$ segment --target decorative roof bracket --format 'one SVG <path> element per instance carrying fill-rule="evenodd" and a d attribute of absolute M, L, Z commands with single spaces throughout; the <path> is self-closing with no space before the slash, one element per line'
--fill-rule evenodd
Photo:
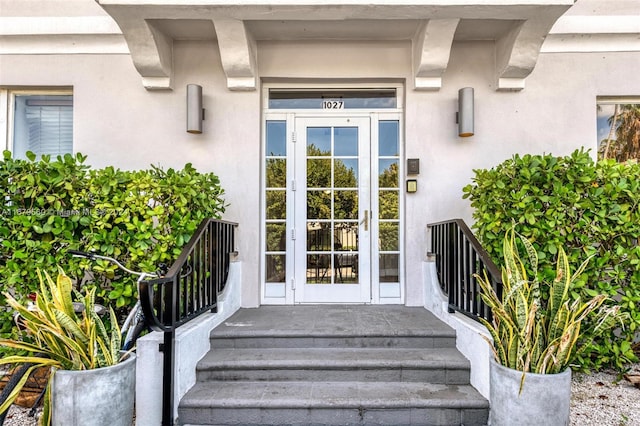
<path fill-rule="evenodd" d="M 152 22 L 140 18 L 128 19 L 118 19 L 118 23 L 128 44 L 132 59 L 135 66 L 142 78 L 143 85 L 146 89 L 155 90 L 172 89 L 173 65 L 173 40 L 154 26 Z"/>
<path fill-rule="evenodd" d="M 442 76 L 446 70 L 449 61 L 451 49 L 456 29 L 461 19 L 431 19 L 425 21 L 421 24 L 413 41 L 414 83 L 415 90 L 439 90 L 442 85 Z"/>
<path fill-rule="evenodd" d="M 227 86 L 229 90 L 240 91 L 249 91 L 256 90 L 257 80 L 255 71 L 256 55 L 255 41 L 251 35 L 247 30 L 243 21 L 235 19 L 223 18 L 216 18 L 213 20 L 218 40 L 218 43 L 222 64 L 227 80 Z"/>
<path fill-rule="evenodd" d="M 497 91 L 518 91 L 525 88 L 525 79 L 534 69 L 543 43 L 545 39 L 558 17 L 557 12 L 553 14 L 540 14 L 518 23 L 508 32 L 496 41 L 496 75 Z"/>

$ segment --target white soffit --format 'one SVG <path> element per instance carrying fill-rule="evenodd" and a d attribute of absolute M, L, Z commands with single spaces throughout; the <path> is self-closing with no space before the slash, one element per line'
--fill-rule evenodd
<path fill-rule="evenodd" d="M 256 61 L 256 40 L 404 40 L 412 43 L 414 86 L 417 90 L 438 90 L 447 67 L 453 41 L 494 40 L 496 47 L 495 79 L 499 90 L 521 90 L 525 80 L 535 66 L 539 53 L 611 51 L 640 51 L 640 0 L 580 0 L 574 5 L 573 0 L 412 0 L 253 0 L 249 2 L 221 0 L 97 0 L 90 12 L 100 15 L 106 11 L 110 16 L 21 16 L 24 12 L 11 14 L 11 8 L 0 10 L 0 54 L 58 54 L 91 53 L 130 54 L 147 89 L 170 89 L 173 70 L 172 46 L 174 40 L 209 40 L 219 48 L 228 87 L 232 90 L 255 90 L 257 82 Z"/>
<path fill-rule="evenodd" d="M 190 20 L 210 20 L 214 26 L 229 90 L 255 90 L 257 82 L 255 67 L 256 49 L 256 34 L 251 31 L 252 21 L 288 21 L 297 23 L 318 21 L 347 23 L 343 30 L 353 26 L 348 39 L 363 39 L 367 33 L 354 30 L 362 20 L 375 22 L 381 38 L 394 36 L 393 32 L 385 22 L 410 21 L 418 29 L 406 37 L 412 42 L 414 58 L 414 88 L 421 90 L 438 90 L 441 86 L 441 77 L 447 68 L 452 44 L 459 24 L 463 20 L 468 25 L 472 21 L 505 20 L 510 22 L 509 27 L 497 40 L 495 76 L 499 90 L 521 90 L 524 86 L 524 80 L 534 68 L 541 46 L 554 23 L 573 4 L 573 0 L 316 0 L 253 0 L 249 3 L 213 0 L 97 0 L 104 10 L 112 16 L 121 28 L 130 50 L 134 64 L 140 73 L 147 88 L 171 88 L 172 70 L 171 43 L 173 38 L 162 29 L 172 25 L 172 31 L 181 31 L 175 24 L 175 20 L 184 21 L 186 26 Z M 268 33 L 268 24 L 258 25 L 258 30 L 263 38 L 282 37 L 279 33 Z M 326 30 L 316 32 L 317 39 L 336 39 L 336 34 Z"/>

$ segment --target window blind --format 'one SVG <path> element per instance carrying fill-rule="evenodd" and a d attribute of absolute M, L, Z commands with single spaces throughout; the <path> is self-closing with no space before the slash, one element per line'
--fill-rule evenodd
<path fill-rule="evenodd" d="M 24 158 L 27 151 L 31 151 L 39 156 L 44 155 L 55 156 L 73 152 L 73 105 L 71 96 L 38 95 L 40 96 L 16 96 L 14 143 L 14 156 L 18 158 Z"/>

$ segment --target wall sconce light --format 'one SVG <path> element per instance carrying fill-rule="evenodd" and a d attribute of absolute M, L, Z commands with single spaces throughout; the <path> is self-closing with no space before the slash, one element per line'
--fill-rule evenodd
<path fill-rule="evenodd" d="M 459 90 L 458 95 L 458 110 L 457 114 L 458 134 L 461 137 L 469 137 L 474 135 L 474 89 L 471 87 L 466 87 Z"/>
<path fill-rule="evenodd" d="M 204 119 L 204 110 L 202 106 L 202 86 L 194 84 L 187 84 L 187 132 L 194 134 L 202 134 L 202 122 Z"/>

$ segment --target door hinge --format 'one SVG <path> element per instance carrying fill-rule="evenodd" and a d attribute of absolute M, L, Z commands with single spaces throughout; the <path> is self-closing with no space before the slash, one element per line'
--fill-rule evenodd
<path fill-rule="evenodd" d="M 291 239 L 294 240 L 296 239 L 296 231 L 297 230 L 293 229 L 291 231 Z"/>
<path fill-rule="evenodd" d="M 292 137 L 291 135 L 292 141 L 292 143 L 296 143 L 297 141 L 296 136 L 296 132 L 292 132 Z"/>
<path fill-rule="evenodd" d="M 295 279 L 292 278 L 291 281 L 291 289 L 294 290 L 295 290 Z"/>
<path fill-rule="evenodd" d="M 296 191 L 296 182 L 297 181 L 293 180 L 291 182 L 291 189 L 292 191 Z"/>

